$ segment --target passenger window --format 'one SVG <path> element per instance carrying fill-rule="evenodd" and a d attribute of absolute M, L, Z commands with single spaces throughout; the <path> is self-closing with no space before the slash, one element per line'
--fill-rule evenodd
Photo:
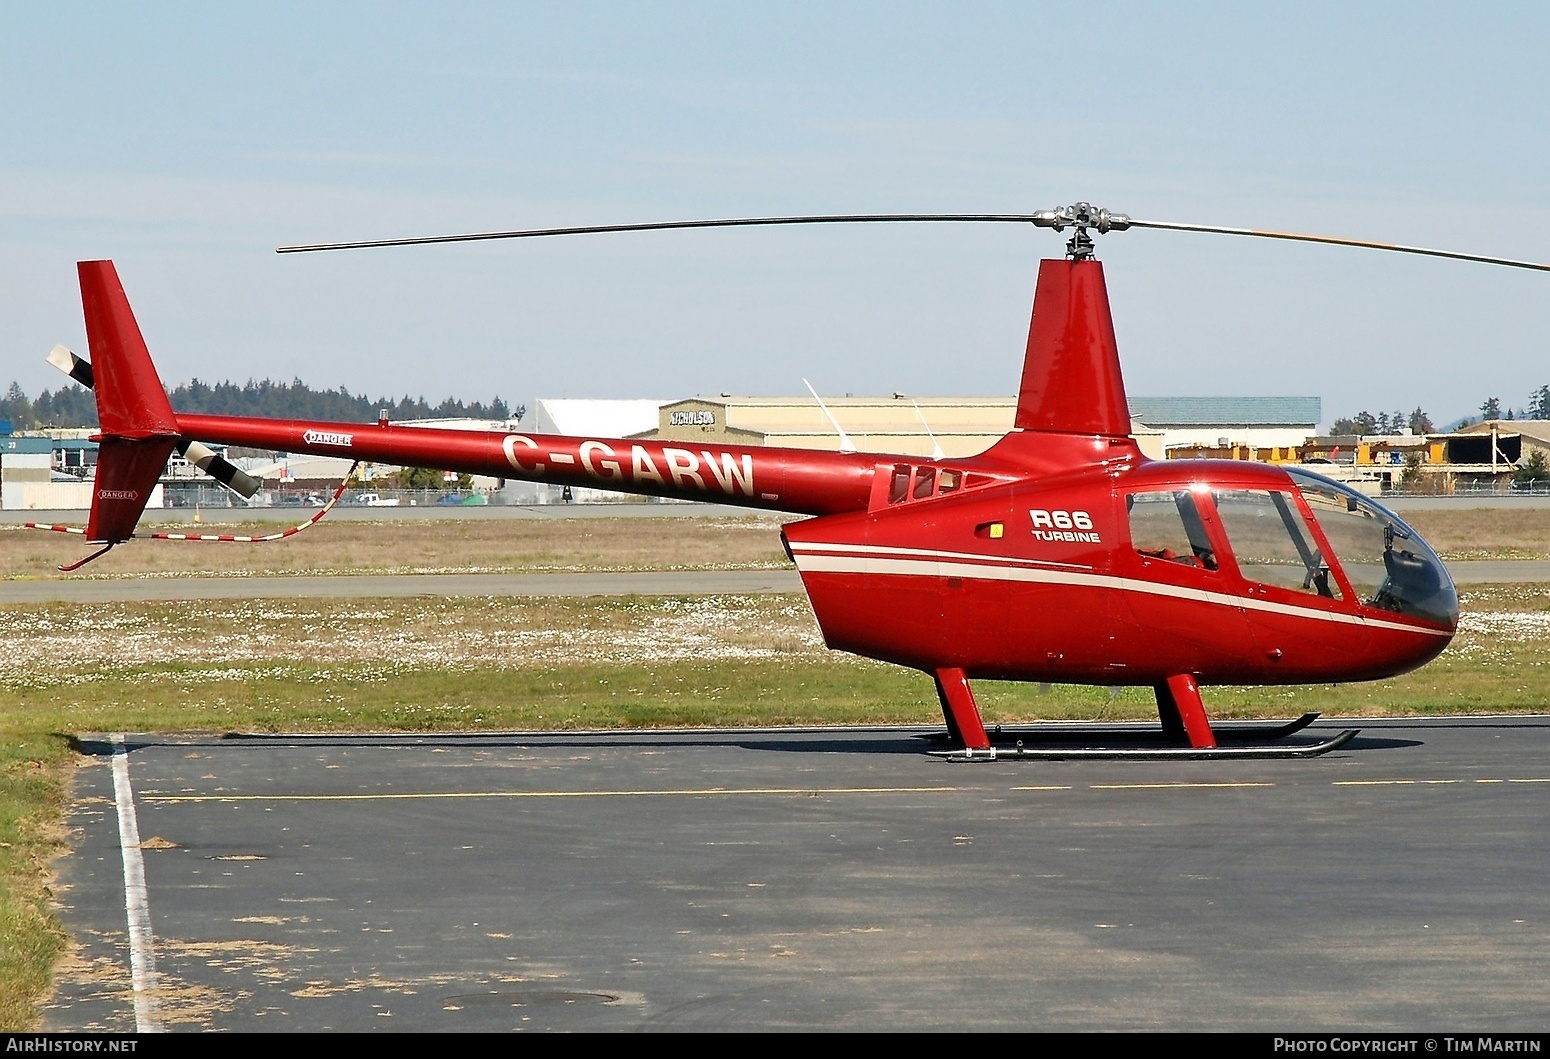
<path fill-rule="evenodd" d="M 1281 491 L 1235 490 L 1214 493 L 1217 509 L 1239 568 L 1245 578 L 1260 583 L 1335 599 L 1341 598 L 1338 586 L 1331 578 L 1329 569 L 1314 542 L 1314 537 L 1290 495 Z"/>
<path fill-rule="evenodd" d="M 895 465 L 891 478 L 888 501 L 891 504 L 896 504 L 904 501 L 908 495 L 909 481 L 911 468 L 907 465 Z"/>
<path fill-rule="evenodd" d="M 938 489 L 940 494 L 944 494 L 955 491 L 959 487 L 962 477 L 959 472 L 952 470 L 943 470 L 940 475 L 940 479 Z"/>
<path fill-rule="evenodd" d="M 1133 548 L 1142 556 L 1213 571 L 1218 568 L 1217 559 L 1192 495 L 1188 490 L 1131 494 L 1126 499 Z"/>
<path fill-rule="evenodd" d="M 916 477 L 912 496 L 915 500 L 931 497 L 935 480 L 935 468 L 921 467 L 916 469 Z"/>

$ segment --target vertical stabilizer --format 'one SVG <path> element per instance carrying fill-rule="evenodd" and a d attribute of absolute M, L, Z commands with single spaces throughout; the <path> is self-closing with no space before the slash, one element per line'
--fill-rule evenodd
<path fill-rule="evenodd" d="M 84 314 L 93 371 L 100 426 L 104 435 L 127 438 L 177 435 L 178 424 L 111 260 L 78 262 Z"/>
<path fill-rule="evenodd" d="M 129 539 L 177 441 L 178 423 L 111 261 L 79 262 L 78 268 L 102 439 L 87 530 L 89 540 L 114 543 Z"/>
<path fill-rule="evenodd" d="M 1118 436 L 1129 436 L 1131 427 L 1102 267 L 1094 260 L 1041 260 L 1014 426 L 1022 430 Z"/>

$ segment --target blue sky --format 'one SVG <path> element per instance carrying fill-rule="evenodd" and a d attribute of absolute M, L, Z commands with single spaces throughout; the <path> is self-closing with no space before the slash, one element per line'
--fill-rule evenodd
<path fill-rule="evenodd" d="M 803 375 L 827 393 L 989 395 L 1015 391 L 1037 259 L 1061 254 L 1059 237 L 1023 228 L 750 229 L 277 257 L 277 244 L 548 225 L 808 212 L 1025 212 L 1085 199 L 1143 218 L 1313 231 L 1550 261 L 1550 95 L 1544 85 L 1550 10 L 1536 5 L 524 4 L 0 5 L 0 374 L 32 391 L 59 383 L 41 357 L 58 340 L 85 351 L 73 266 L 77 258 L 114 258 L 165 380 L 300 376 L 313 385 L 444 398 L 799 393 Z M 1319 394 L 1327 415 L 1423 406 L 1439 420 L 1469 413 L 1488 395 L 1517 406 L 1550 378 L 1550 275 L 1362 252 L 1137 230 L 1101 240 L 1129 389 L 1136 394 Z"/>

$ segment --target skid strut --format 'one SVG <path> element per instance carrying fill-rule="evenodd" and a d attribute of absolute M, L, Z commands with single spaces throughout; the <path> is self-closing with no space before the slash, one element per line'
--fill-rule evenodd
<path fill-rule="evenodd" d="M 991 745 L 964 670 L 957 668 L 937 669 L 934 674 L 935 683 L 950 738 L 961 745 L 966 752 L 987 751 Z"/>
<path fill-rule="evenodd" d="M 993 761 L 1013 758 L 1043 760 L 1191 760 L 1217 758 L 1264 759 L 1316 757 L 1346 745 L 1359 733 L 1346 729 L 1316 742 L 1275 745 L 1255 744 L 1260 739 L 1280 739 L 1307 728 L 1318 716 L 1310 712 L 1291 722 L 1275 724 L 1227 724 L 1223 732 L 1235 746 L 1219 747 L 1202 702 L 1197 681 L 1192 674 L 1175 675 L 1154 686 L 1166 746 L 1145 744 L 1145 732 L 1138 726 L 1109 727 L 1056 726 L 1054 731 L 1040 732 L 1037 725 L 1027 730 L 995 728 L 1000 741 L 1021 735 L 1036 739 L 1045 734 L 1055 742 L 1089 744 L 1063 747 L 1026 747 L 1022 738 L 1017 738 L 1015 747 L 993 746 L 976 704 L 964 669 L 943 667 L 933 674 L 949 737 L 957 749 L 929 752 L 951 761 Z M 1091 745 L 1112 739 L 1133 743 L 1141 739 L 1142 745 Z"/>
<path fill-rule="evenodd" d="M 1195 678 L 1190 673 L 1170 677 L 1154 686 L 1158 709 L 1165 735 L 1175 742 L 1196 749 L 1216 748 L 1217 742 L 1209 723 Z"/>

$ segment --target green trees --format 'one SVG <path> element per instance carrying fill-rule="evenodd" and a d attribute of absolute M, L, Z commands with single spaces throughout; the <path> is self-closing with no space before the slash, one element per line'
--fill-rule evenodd
<path fill-rule="evenodd" d="M 211 385 L 196 379 L 170 390 L 170 401 L 176 410 L 191 414 L 236 415 L 351 422 L 374 421 L 384 408 L 395 421 L 432 418 L 466 418 L 503 420 L 515 414 L 518 419 L 526 412 L 521 405 L 514 410 L 502 399 L 496 396 L 488 404 L 447 399 L 432 407 L 424 398 L 376 398 L 352 394 L 343 387 L 333 391 L 312 389 L 298 379 L 285 383 L 250 380 L 242 386 L 228 381 Z M 0 401 L 0 418 L 9 418 L 16 430 L 56 427 L 90 427 L 98 424 L 94 394 L 74 383 L 51 392 L 46 389 L 32 402 L 15 381 Z"/>
<path fill-rule="evenodd" d="M 1532 393 L 1530 406 L 1527 410 L 1528 417 L 1533 419 L 1550 420 L 1550 385 L 1543 385 Z"/>
<path fill-rule="evenodd" d="M 1336 435 L 1398 435 L 1407 427 L 1415 434 L 1430 433 L 1433 429 L 1432 422 L 1424 410 L 1418 407 L 1407 416 L 1404 412 L 1397 410 L 1392 413 L 1380 413 L 1375 415 L 1365 410 L 1350 418 L 1337 419 L 1332 426 L 1332 433 Z"/>
<path fill-rule="evenodd" d="M 446 481 L 444 471 L 425 468 L 405 467 L 394 473 L 390 478 L 395 488 L 413 490 L 441 490 L 455 487 L 453 483 Z M 465 490 L 471 488 L 472 477 L 464 472 L 457 476 L 455 488 Z"/>
<path fill-rule="evenodd" d="M 1513 475 L 1513 488 L 1528 488 L 1535 485 L 1550 485 L 1550 465 L 1547 461 L 1545 450 L 1535 448 L 1528 456 L 1520 461 Z"/>
<path fill-rule="evenodd" d="M 1351 417 L 1334 420 L 1332 434 L 1388 435 L 1400 433 L 1405 426 L 1415 435 L 1434 433 L 1436 428 L 1429 416 L 1422 408 L 1418 407 L 1407 416 L 1401 412 L 1373 414 L 1365 410 Z M 1519 419 L 1550 420 L 1550 384 L 1545 384 L 1532 391 L 1527 405 L 1521 408 L 1505 407 L 1499 397 L 1490 397 L 1480 404 L 1479 411 L 1483 420 L 1503 419 L 1508 420 Z"/>
<path fill-rule="evenodd" d="M 31 403 L 21 389 L 18 383 L 13 381 L 0 403 L 0 417 L 11 421 L 14 429 L 28 429 L 33 419 L 33 412 Z"/>

